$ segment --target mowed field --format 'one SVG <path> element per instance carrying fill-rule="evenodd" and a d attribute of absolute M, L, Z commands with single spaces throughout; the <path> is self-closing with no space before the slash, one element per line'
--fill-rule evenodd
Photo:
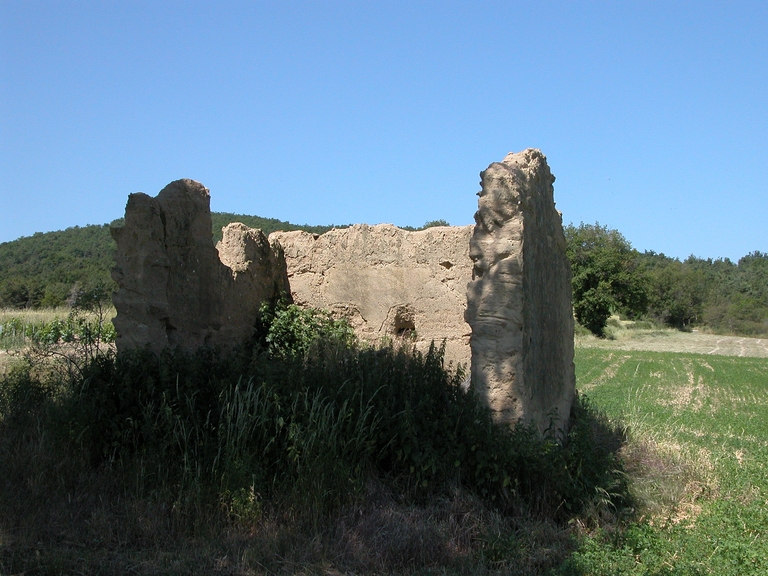
<path fill-rule="evenodd" d="M 624 532 L 591 534 L 580 549 L 569 561 L 574 574 L 768 574 L 768 355 L 765 350 L 766 340 L 685 333 L 653 334 L 649 333 L 613 340 L 577 339 L 576 360 L 577 388 L 596 405 L 628 428 L 629 440 L 622 452 L 637 503 L 638 515 Z"/>
<path fill-rule="evenodd" d="M 708 354 L 743 357 L 768 357 L 768 338 L 753 338 L 737 336 L 729 336 L 701 333 L 696 331 L 687 333 L 674 330 L 666 329 L 662 330 L 622 330 L 617 332 L 614 339 L 599 339 L 592 336 L 576 336 L 576 347 L 585 348 L 596 348 L 618 350 L 638 350 L 664 352 L 684 352 L 700 354 Z"/>

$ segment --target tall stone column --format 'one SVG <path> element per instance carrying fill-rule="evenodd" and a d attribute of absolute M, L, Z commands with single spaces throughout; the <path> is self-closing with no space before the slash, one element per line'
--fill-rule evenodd
<path fill-rule="evenodd" d="M 234 223 L 223 228 L 223 238 L 217 248 L 213 246 L 209 191 L 199 182 L 184 179 L 171 182 L 154 198 L 142 193 L 130 194 L 123 226 L 111 229 L 117 248 L 112 276 L 120 288 L 113 298 L 117 314 L 113 322 L 116 328 L 118 352 L 148 346 L 157 353 L 166 348 L 180 347 L 193 350 L 202 345 L 229 349 L 243 342 L 252 335 L 261 302 L 278 298 L 281 293 L 290 294 L 286 266 L 281 246 L 269 243 L 262 231 Z"/>
<path fill-rule="evenodd" d="M 566 256 L 566 246 L 561 216 L 555 208 L 553 193 L 554 178 L 542 153 L 534 148 L 508 154 L 502 162 L 493 163 L 482 173 L 476 222 L 470 244 L 470 256 L 473 262 L 473 279 L 468 285 L 465 319 L 471 327 L 471 380 L 473 388 L 489 406 L 497 422 L 509 425 L 534 423 L 542 433 L 548 430 L 566 430 L 575 391 L 573 356 L 573 323 L 570 266 Z"/>

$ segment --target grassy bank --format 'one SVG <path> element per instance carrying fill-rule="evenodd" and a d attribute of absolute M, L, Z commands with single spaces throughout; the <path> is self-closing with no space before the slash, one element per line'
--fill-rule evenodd
<path fill-rule="evenodd" d="M 563 444 L 520 426 L 514 431 L 493 425 L 488 412 L 474 395 L 461 390 L 462 373 L 444 371 L 440 347 L 423 355 L 401 347 L 374 349 L 357 345 L 347 327 L 324 316 L 292 307 L 274 314 L 265 312 L 257 340 L 229 356 L 205 349 L 195 353 L 100 355 L 78 364 L 76 372 L 46 371 L 45 365 L 20 364 L 0 381 L 0 456 L 6 472 L 0 479 L 0 572 L 146 574 L 398 573 L 536 574 L 557 568 L 577 546 L 570 527 L 616 526 L 631 504 L 617 454 L 624 434 L 586 403 L 576 405 L 570 432 Z"/>
<path fill-rule="evenodd" d="M 739 358 L 726 356 L 597 349 L 579 349 L 576 360 L 578 385 L 602 409 L 628 426 L 629 439 L 622 453 L 639 507 L 639 517 L 626 530 L 612 535 L 598 531 L 583 540 L 581 548 L 569 559 L 565 573 L 586 574 L 760 574 L 768 572 L 768 476 L 764 473 L 768 454 L 768 360 L 761 358 Z"/>

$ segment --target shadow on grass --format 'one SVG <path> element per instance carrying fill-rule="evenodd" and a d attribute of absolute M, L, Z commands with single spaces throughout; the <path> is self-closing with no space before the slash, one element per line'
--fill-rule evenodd
<path fill-rule="evenodd" d="M 82 400 L 73 391 L 94 390 L 95 382 L 70 384 L 38 377 L 21 368 L 0 379 L 0 460 L 5 468 L 0 478 L 0 573 L 201 574 L 545 574 L 566 569 L 568 556 L 578 548 L 580 535 L 593 530 L 616 531 L 633 512 L 619 450 L 626 439 L 623 431 L 582 397 L 574 406 L 570 434 L 562 445 L 521 429 L 511 434 L 487 426 L 474 400 L 457 392 L 461 378 L 440 375 L 442 357 L 402 357 L 399 352 L 357 353 L 302 362 L 311 367 L 312 378 L 327 381 L 326 367 L 341 361 L 348 370 L 363 374 L 366 361 L 372 372 L 403 371 L 408 374 L 390 391 L 397 405 L 416 402 L 434 418 L 463 414 L 468 427 L 446 440 L 446 423 L 435 426 L 416 417 L 403 421 L 402 410 L 390 410 L 394 419 L 369 439 L 403 426 L 402 447 L 413 441 L 431 445 L 439 460 L 454 443 L 472 440 L 462 458 L 484 448 L 502 447 L 515 453 L 485 455 L 474 463 L 489 474 L 498 467 L 498 478 L 477 480 L 465 473 L 430 472 L 413 481 L 412 458 L 402 466 L 390 440 L 375 451 L 354 452 L 378 456 L 358 469 L 341 465 L 333 474 L 345 473 L 337 493 L 316 466 L 260 473 L 259 462 L 235 458 L 220 476 L 175 473 L 169 469 L 210 465 L 207 451 L 152 452 L 151 445 L 120 436 L 100 439 L 98 460 L 87 442 L 94 442 L 82 418 Z M 152 417 L 131 429 L 149 435 L 147 428 L 161 412 L 173 415 L 167 433 L 178 445 L 180 432 L 186 446 L 195 442 L 208 446 L 206 434 L 220 435 L 226 426 L 194 428 L 180 417 L 198 418 L 181 397 L 170 399 L 170 385 L 156 397 L 169 399 L 153 413 L 147 406 L 129 415 Z M 188 359 L 179 357 L 152 374 L 145 362 L 141 367 L 144 387 L 161 386 L 161 374 L 180 391 L 179 375 Z M 269 444 L 311 436 L 297 431 L 302 420 L 296 416 L 300 403 L 278 417 L 294 416 L 295 426 L 285 423 L 286 436 Z M 295 443 L 286 442 L 278 458 L 299 458 Z M 426 388 L 413 388 L 415 377 L 434 381 Z M 119 452 L 121 437 L 132 450 Z M 417 396 L 398 396 L 401 386 Z M 104 457 L 103 446 L 113 447 L 112 457 Z M 290 460 L 278 459 L 279 467 L 290 468 Z M 360 383 L 379 391 L 382 383 Z M 192 365 L 194 374 L 204 373 L 200 365 Z M 222 376 L 211 364 L 207 373 Z M 299 374 L 292 368 L 286 372 L 293 379 Z M 345 371 L 336 382 L 350 378 Z M 183 458 L 200 457 L 196 464 Z M 331 389 L 343 395 L 344 386 Z"/>

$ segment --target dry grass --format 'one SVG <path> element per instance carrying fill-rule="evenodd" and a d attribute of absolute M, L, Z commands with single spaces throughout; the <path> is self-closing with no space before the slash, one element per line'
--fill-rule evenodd
<path fill-rule="evenodd" d="M 57 319 L 66 319 L 71 310 L 66 307 L 60 307 L 58 308 L 36 309 L 16 309 L 0 308 L 0 324 L 1 324 L 13 318 L 17 318 L 26 324 L 31 323 L 47 323 Z"/>
<path fill-rule="evenodd" d="M 629 322 L 618 322 L 614 318 L 606 331 L 608 337 L 600 338 L 590 335 L 580 335 L 575 338 L 575 346 L 585 348 L 602 348 L 614 350 L 631 350 L 665 352 L 678 352 L 746 357 L 768 357 L 768 339 L 717 335 L 695 331 L 691 332 L 683 332 L 672 329 L 628 329 Z"/>
<path fill-rule="evenodd" d="M 717 494 L 718 483 L 710 453 L 702 449 L 694 450 L 666 437 L 657 436 L 650 430 L 643 430 L 641 426 L 634 426 L 638 430 L 622 448 L 621 456 L 625 463 L 627 473 L 631 481 L 631 489 L 640 507 L 643 518 L 648 518 L 652 524 L 678 523 L 682 521 L 694 521 L 701 511 L 700 501 L 704 497 L 711 498 Z"/>
<path fill-rule="evenodd" d="M 0 308 L 0 325 L 13 318 L 17 318 L 26 324 L 31 324 L 48 323 L 56 319 L 62 320 L 66 319 L 71 312 L 71 309 L 67 307 L 61 307 L 57 308 L 27 309 L 16 309 Z M 111 321 L 117 313 L 113 306 L 108 306 L 104 312 L 104 320 Z M 95 313 L 85 313 L 86 319 L 94 319 L 97 317 Z"/>

